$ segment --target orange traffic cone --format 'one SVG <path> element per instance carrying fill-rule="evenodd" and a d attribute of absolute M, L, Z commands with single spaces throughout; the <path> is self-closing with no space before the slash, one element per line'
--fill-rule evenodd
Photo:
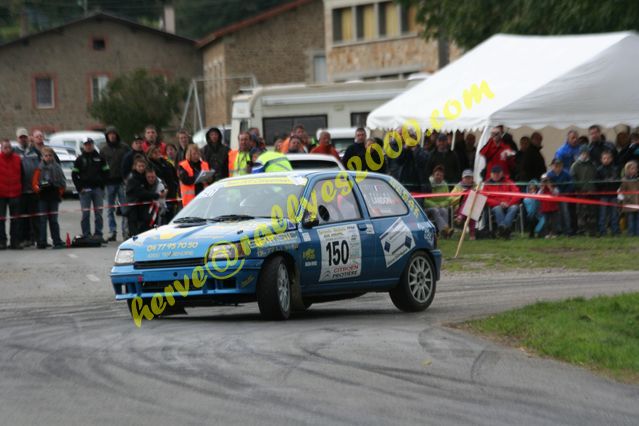
<path fill-rule="evenodd" d="M 69 233 L 67 231 L 66 236 L 66 247 L 69 248 L 71 247 L 71 242 Z"/>

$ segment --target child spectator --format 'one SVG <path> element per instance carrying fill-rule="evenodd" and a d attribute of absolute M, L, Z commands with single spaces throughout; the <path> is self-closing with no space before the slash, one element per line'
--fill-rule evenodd
<path fill-rule="evenodd" d="M 601 164 L 597 169 L 596 178 L 598 182 L 597 187 L 598 191 L 603 193 L 598 197 L 601 202 L 616 204 L 617 200 L 616 195 L 610 195 L 616 193 L 620 185 L 619 180 L 619 173 L 617 167 L 613 164 L 614 156 L 612 152 L 608 151 L 604 151 L 601 155 Z M 617 206 L 607 205 L 601 205 L 599 208 L 599 235 L 604 237 L 607 233 L 607 227 L 609 222 L 613 237 L 620 234 L 619 221 L 619 216 Z"/>
<path fill-rule="evenodd" d="M 568 171 L 564 169 L 563 160 L 556 158 L 552 160 L 550 169 L 546 175 L 552 183 L 555 190 L 559 193 L 572 193 L 574 189 L 571 177 Z M 575 235 L 572 228 L 570 208 L 568 203 L 559 203 L 560 214 L 556 229 L 566 235 Z"/>
<path fill-rule="evenodd" d="M 560 209 L 559 205 L 556 201 L 544 200 L 540 200 L 539 212 L 543 215 L 546 230 L 546 234 L 545 238 L 556 238 L 557 233 L 560 228 L 560 218 L 559 213 Z M 554 186 L 550 178 L 546 175 L 542 175 L 541 180 L 541 188 L 539 191 L 539 195 L 556 196 L 560 191 Z"/>
<path fill-rule="evenodd" d="M 433 219 L 441 236 L 448 239 L 453 233 L 453 229 L 449 227 L 448 220 L 449 210 L 448 210 L 451 204 L 451 196 L 442 196 L 440 197 L 425 198 L 424 203 L 427 212 Z M 444 179 L 444 168 L 440 165 L 434 168 L 432 176 L 430 178 L 430 182 L 433 194 L 444 193 L 449 193 L 448 185 Z"/>
<path fill-rule="evenodd" d="M 162 180 L 157 175 L 154 169 L 148 167 L 145 172 L 145 178 L 149 190 L 159 195 L 159 198 L 151 203 L 149 207 L 149 219 L 150 217 L 149 225 L 152 226 L 165 224 L 164 215 L 167 209 L 166 197 L 168 192 Z"/>
<path fill-rule="evenodd" d="M 530 198 L 524 198 L 522 202 L 524 206 L 526 214 L 526 222 L 529 228 L 529 238 L 533 238 L 540 235 L 542 230 L 544 229 L 545 219 L 540 210 L 540 202 L 538 199 Z M 529 181 L 527 188 L 527 194 L 539 194 L 539 182 L 534 179 Z"/>
<path fill-rule="evenodd" d="M 618 198 L 624 206 L 622 210 L 626 216 L 626 221 L 628 225 L 628 236 L 639 236 L 639 210 L 636 208 L 626 207 L 629 205 L 639 205 L 639 189 L 638 166 L 637 162 L 633 160 L 627 162 L 624 168 L 624 174 L 620 188 Z M 632 194 L 622 194 L 625 192 L 635 192 Z"/>
<path fill-rule="evenodd" d="M 571 167 L 570 174 L 572 178 L 577 197 L 585 199 L 592 199 L 592 195 L 588 195 L 596 191 L 596 184 L 595 184 L 597 169 L 590 159 L 590 154 L 588 145 L 579 145 L 579 155 Z M 583 234 L 588 233 L 589 236 L 593 237 L 597 235 L 597 208 L 593 205 L 580 203 L 576 205 L 577 225 L 577 234 Z"/>
<path fill-rule="evenodd" d="M 462 195 L 451 196 L 451 206 L 457 206 L 454 216 L 455 224 L 462 227 L 467 217 L 461 213 L 468 198 L 469 191 L 474 190 L 478 187 L 474 182 L 473 170 L 467 169 L 462 172 L 462 180 L 453 188 L 452 193 L 460 194 Z M 470 240 L 476 240 L 476 221 L 472 219 L 469 222 L 469 232 Z"/>
<path fill-rule="evenodd" d="M 132 237 L 149 229 L 149 214 L 148 216 L 149 207 L 148 203 L 159 199 L 159 194 L 150 190 L 146 181 L 145 170 L 147 166 L 146 160 L 141 157 L 137 157 L 134 162 L 133 169 L 128 178 L 126 185 L 126 195 L 127 203 L 137 203 L 133 205 L 130 205 L 127 211 L 129 223 L 129 232 Z"/>
<path fill-rule="evenodd" d="M 66 248 L 60 236 L 60 229 L 58 221 L 58 207 L 64 193 L 66 185 L 66 180 L 62 168 L 55 160 L 54 151 L 48 147 L 42 147 L 42 159 L 33 176 L 32 185 L 33 190 L 38 196 L 38 202 L 39 210 L 42 215 L 39 218 L 40 224 L 37 245 L 37 249 L 44 249 L 48 246 L 47 241 L 47 220 L 48 222 L 54 249 Z"/>

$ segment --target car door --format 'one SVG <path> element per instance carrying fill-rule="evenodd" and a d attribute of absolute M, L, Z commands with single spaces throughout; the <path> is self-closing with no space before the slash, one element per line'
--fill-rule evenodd
<path fill-rule="evenodd" d="M 376 284 L 385 285 L 391 285 L 397 282 L 403 271 L 408 256 L 416 246 L 415 236 L 412 230 L 415 226 L 415 219 L 409 213 L 409 208 L 388 182 L 383 179 L 369 176 L 358 184 L 373 227 L 376 238 L 375 244 L 378 256 L 375 261 L 372 271 L 376 279 Z"/>
<path fill-rule="evenodd" d="M 316 290 L 323 291 L 365 287 L 372 277 L 371 268 L 374 257 L 374 238 L 373 227 L 353 191 L 354 183 L 350 177 L 343 173 L 338 184 L 334 176 L 319 179 L 312 183 L 306 196 L 313 208 L 306 208 L 310 210 L 316 209 L 319 223 L 312 227 L 301 229 L 301 283 L 303 287 L 312 287 Z"/>

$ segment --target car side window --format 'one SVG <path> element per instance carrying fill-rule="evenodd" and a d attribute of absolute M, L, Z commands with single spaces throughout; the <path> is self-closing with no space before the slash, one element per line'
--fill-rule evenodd
<path fill-rule="evenodd" d="M 317 182 L 314 186 L 312 192 L 314 192 L 317 198 L 318 212 L 317 216 L 320 224 L 332 223 L 353 220 L 357 220 L 362 218 L 361 210 L 352 189 L 353 182 L 349 179 L 350 190 L 344 187 L 336 188 L 336 179 L 325 179 Z"/>
<path fill-rule="evenodd" d="M 392 216 L 400 216 L 408 213 L 408 208 L 394 189 L 386 182 L 382 180 L 368 177 L 359 183 L 359 187 L 361 191 L 370 215 L 373 218 Z"/>

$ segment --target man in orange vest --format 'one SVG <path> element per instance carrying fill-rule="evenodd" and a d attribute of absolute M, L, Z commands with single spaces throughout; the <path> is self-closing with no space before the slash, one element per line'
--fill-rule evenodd
<path fill-rule="evenodd" d="M 201 171 L 209 171 L 210 169 L 208 163 L 200 159 L 200 151 L 196 144 L 192 144 L 188 146 L 185 158 L 178 166 L 178 174 L 183 207 L 187 206 L 195 197 L 198 194 L 209 184 L 206 183 L 195 183 Z"/>
<path fill-rule="evenodd" d="M 241 132 L 238 136 L 239 150 L 231 150 L 229 153 L 229 176 L 239 176 L 252 173 L 251 172 L 250 140 L 250 134 L 247 132 Z"/>

